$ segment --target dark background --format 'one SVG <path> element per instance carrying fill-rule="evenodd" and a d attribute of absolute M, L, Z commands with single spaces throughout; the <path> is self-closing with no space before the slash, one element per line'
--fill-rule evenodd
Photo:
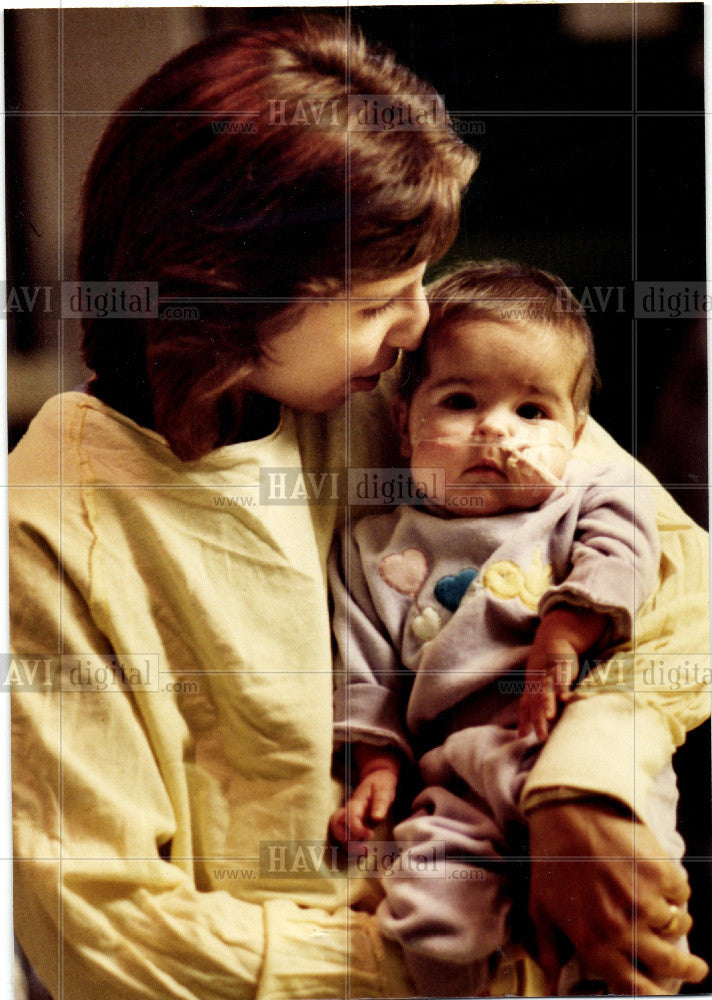
<path fill-rule="evenodd" d="M 633 281 L 700 282 L 705 279 L 704 142 L 702 53 L 703 3 L 674 4 L 505 5 L 333 8 L 362 27 L 368 38 L 394 49 L 400 60 L 435 85 L 456 121 L 478 129 L 467 140 L 481 152 L 481 163 L 465 202 L 460 237 L 442 267 L 465 258 L 506 257 L 525 261 L 560 274 L 577 295 L 596 299 L 615 288 L 607 307 L 589 311 L 604 386 L 591 405 L 593 414 L 625 448 L 639 456 L 701 525 L 708 526 L 707 416 L 707 344 L 704 320 L 634 319 Z M 682 794 L 680 826 L 688 846 L 687 865 L 693 887 L 692 950 L 712 960 L 711 797 L 709 725 L 693 732 L 676 758 Z M 8 228 L 11 280 L 18 284 L 37 274 L 31 203 L 23 168 L 27 155 L 22 51 L 32 42 L 33 12 L 10 11 L 6 13 L 8 132 Z M 10 351 L 22 371 L 53 337 L 28 314 L 10 326 Z M 192 12 L 198 36 L 276 14 L 269 9 L 200 8 Z M 111 72 L 111 48 L 78 67 L 86 79 Z M 10 442 L 18 440 L 30 415 L 22 406 L 10 419 Z M 111 11 L 105 17 L 129 26 L 136 21 L 137 11 Z M 81 24 L 68 10 L 64 24 L 81 33 Z M 712 978 L 687 992 L 712 992 Z M 127 78 L 122 97 L 139 81 Z"/>

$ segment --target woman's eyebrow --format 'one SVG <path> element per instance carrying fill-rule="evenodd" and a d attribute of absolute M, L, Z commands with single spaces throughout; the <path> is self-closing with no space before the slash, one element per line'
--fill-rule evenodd
<path fill-rule="evenodd" d="M 380 292 L 375 291 L 370 294 L 355 295 L 349 290 L 348 297 L 351 301 L 358 302 L 371 302 L 376 301 L 383 302 L 387 301 L 390 302 L 403 298 L 410 297 L 408 293 L 416 285 L 420 283 L 419 279 L 415 278 L 407 282 L 396 287 L 392 285 Z"/>
<path fill-rule="evenodd" d="M 376 303 L 383 304 L 392 302 L 399 298 L 399 295 L 384 295 L 357 296 L 359 297 L 351 296 L 351 301 L 359 304 L 360 305 Z"/>

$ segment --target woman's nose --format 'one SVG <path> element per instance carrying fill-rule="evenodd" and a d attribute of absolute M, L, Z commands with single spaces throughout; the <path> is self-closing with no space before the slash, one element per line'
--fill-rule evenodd
<path fill-rule="evenodd" d="M 419 345 L 429 318 L 429 308 L 422 285 L 417 288 L 403 303 L 408 313 L 397 321 L 389 332 L 387 339 L 390 346 L 408 351 L 415 350 Z"/>

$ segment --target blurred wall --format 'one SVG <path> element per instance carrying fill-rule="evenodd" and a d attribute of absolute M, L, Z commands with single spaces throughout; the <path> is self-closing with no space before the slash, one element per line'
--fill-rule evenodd
<path fill-rule="evenodd" d="M 8 401 L 11 446 L 47 397 L 82 383 L 89 376 L 80 358 L 80 329 L 75 321 L 59 321 L 55 283 L 75 277 L 81 185 L 92 155 L 111 114 L 137 86 L 174 54 L 203 37 L 208 29 L 202 8 L 6 10 L 7 201 L 8 219 L 8 285 L 42 289 L 32 309 L 20 294 L 21 310 L 9 314 Z M 51 310 L 46 310 L 46 287 L 51 287 Z"/>

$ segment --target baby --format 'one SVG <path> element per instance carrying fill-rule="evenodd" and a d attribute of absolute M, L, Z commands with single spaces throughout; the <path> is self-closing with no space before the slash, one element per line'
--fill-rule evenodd
<path fill-rule="evenodd" d="M 416 988 L 428 995 L 486 994 L 492 956 L 512 937 L 512 866 L 502 862 L 527 855 L 526 820 L 519 805 L 523 785 L 562 702 L 569 698 L 584 655 L 593 660 L 632 638 L 634 616 L 653 588 L 659 562 L 659 542 L 645 489 L 634 489 L 634 467 L 592 467 L 570 457 L 585 425 L 595 366 L 592 338 L 583 310 L 560 280 L 535 269 L 504 263 L 466 266 L 430 287 L 431 319 L 421 347 L 405 359 L 394 415 L 413 480 L 421 489 L 422 503 L 360 520 L 343 538 L 330 566 L 339 656 L 335 702 L 335 739 L 352 747 L 357 784 L 346 805 L 331 818 L 332 836 L 354 850 L 390 812 L 404 762 L 417 761 L 424 788 L 412 804 L 411 815 L 394 829 L 401 859 L 384 881 L 386 896 L 378 911 L 382 933 L 402 944 Z M 654 830 L 673 857 L 683 853 L 669 796 L 672 769 L 657 776 Z"/>

